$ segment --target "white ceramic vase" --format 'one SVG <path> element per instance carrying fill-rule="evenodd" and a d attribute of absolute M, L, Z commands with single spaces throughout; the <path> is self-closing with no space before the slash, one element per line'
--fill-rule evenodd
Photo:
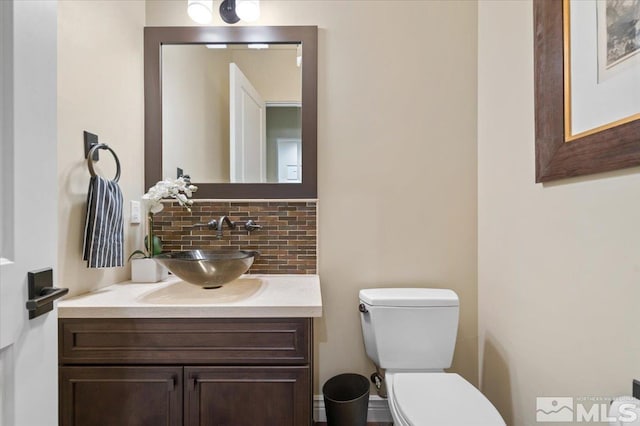
<path fill-rule="evenodd" d="M 168 270 L 164 267 L 150 258 L 131 259 L 131 282 L 150 283 L 160 282 L 168 277 Z"/>

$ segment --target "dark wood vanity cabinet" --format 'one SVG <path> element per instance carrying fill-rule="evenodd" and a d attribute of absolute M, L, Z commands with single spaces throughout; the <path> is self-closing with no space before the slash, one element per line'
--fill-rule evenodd
<path fill-rule="evenodd" d="M 60 426 L 147 426 L 163 425 L 174 426 L 308 426 L 312 424 L 312 320 L 308 318 L 222 319 L 74 319 L 64 318 L 59 320 Z"/>

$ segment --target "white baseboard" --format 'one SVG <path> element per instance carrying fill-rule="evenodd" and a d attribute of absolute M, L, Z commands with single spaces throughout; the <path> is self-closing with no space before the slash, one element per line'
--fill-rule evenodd
<path fill-rule="evenodd" d="M 388 405 L 387 400 L 377 395 L 371 395 L 369 399 L 368 411 L 367 418 L 368 422 L 392 422 L 393 420 Z M 315 422 L 326 422 L 326 416 L 324 400 L 322 395 L 314 395 L 313 406 L 313 417 Z"/>

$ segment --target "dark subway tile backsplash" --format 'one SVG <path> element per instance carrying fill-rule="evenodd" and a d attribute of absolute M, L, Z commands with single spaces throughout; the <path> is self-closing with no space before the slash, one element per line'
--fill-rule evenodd
<path fill-rule="evenodd" d="M 210 201 L 196 201 L 189 212 L 176 202 L 166 203 L 164 209 L 154 216 L 154 234 L 161 238 L 164 251 L 176 251 L 200 249 L 256 250 L 260 252 L 249 272 L 255 274 L 315 274 L 317 262 L 317 221 L 315 201 L 252 201 L 248 202 Z M 263 228 L 249 233 L 241 225 L 234 230 L 229 230 L 225 225 L 222 239 L 216 239 L 216 231 L 205 228 L 192 228 L 193 224 L 206 223 L 212 219 L 218 219 L 225 214 L 233 221 L 245 222 L 252 219 Z"/>

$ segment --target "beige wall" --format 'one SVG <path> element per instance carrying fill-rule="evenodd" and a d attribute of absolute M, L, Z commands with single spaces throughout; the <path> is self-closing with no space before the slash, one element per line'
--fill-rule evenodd
<path fill-rule="evenodd" d="M 261 3 L 262 17 L 256 25 L 319 25 L 319 74 L 318 101 L 320 274 L 325 308 L 324 317 L 316 323 L 317 390 L 326 379 L 340 372 L 353 371 L 368 375 L 373 369 L 364 352 L 357 308 L 358 289 L 379 286 L 435 286 L 455 289 L 461 297 L 461 322 L 454 368 L 475 384 L 477 374 L 476 253 L 476 3 L 464 1 L 389 2 L 371 1 L 338 2 L 334 1 L 270 1 Z M 183 1 L 147 1 L 147 25 L 191 25 Z M 212 25 L 222 25 L 217 15 Z"/>
<path fill-rule="evenodd" d="M 143 1 L 60 1 L 58 8 L 58 219 L 59 240 L 58 247 L 59 282 L 61 286 L 70 288 L 72 295 L 129 278 L 129 267 L 109 269 L 88 269 L 82 259 L 82 242 L 89 175 L 83 153 L 83 129 L 98 134 L 103 142 L 108 143 L 119 156 L 122 168 L 120 183 L 125 201 L 125 257 L 135 248 L 139 248 L 139 226 L 128 225 L 129 214 L 128 203 L 130 199 L 139 199 L 143 191 L 143 34 L 145 10 Z M 114 162 L 109 153 L 102 150 L 99 163 L 101 176 L 113 176 L 115 172 Z"/>
<path fill-rule="evenodd" d="M 534 182 L 533 19 L 531 1 L 481 1 L 479 7 L 478 191 L 479 243 L 479 309 L 481 387 L 498 408 L 509 425 L 533 425 L 535 421 L 535 396 L 610 396 L 630 393 L 631 379 L 640 377 L 640 341 L 637 336 L 637 304 L 640 299 L 640 241 L 637 230 L 640 213 L 640 175 L 637 169 L 561 181 L 544 185 Z"/>

